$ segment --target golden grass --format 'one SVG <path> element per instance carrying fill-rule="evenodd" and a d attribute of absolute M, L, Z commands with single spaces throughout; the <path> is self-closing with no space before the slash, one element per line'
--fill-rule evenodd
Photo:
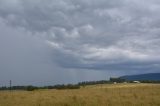
<path fill-rule="evenodd" d="M 87 86 L 83 88 L 75 90 L 43 90 L 29 91 L 31 92 L 25 91 L 11 91 L 13 92 L 5 91 L 0 91 L 0 106 L 160 106 L 160 85 L 158 84 L 122 84 L 110 85 L 104 84 L 106 85 L 101 85 Z"/>

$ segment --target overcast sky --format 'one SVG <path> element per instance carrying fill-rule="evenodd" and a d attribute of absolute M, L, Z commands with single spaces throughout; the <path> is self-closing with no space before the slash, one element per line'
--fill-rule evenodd
<path fill-rule="evenodd" d="M 119 76 L 129 74 L 151 73 L 160 72 L 160 0 L 0 0 L 0 86 L 8 85 L 9 80 L 12 80 L 14 85 L 26 85 L 30 84 L 37 85 L 48 85 L 60 83 L 73 83 L 88 80 L 102 80 L 107 79 L 112 76 Z"/>

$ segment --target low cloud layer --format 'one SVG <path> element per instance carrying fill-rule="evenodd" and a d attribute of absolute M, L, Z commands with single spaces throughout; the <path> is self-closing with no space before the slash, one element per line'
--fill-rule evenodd
<path fill-rule="evenodd" d="M 117 76 L 127 74 L 149 73 L 156 72 L 160 72 L 160 49 L 160 14 L 159 16 L 160 8 L 160 2 L 157 0 L 152 0 L 148 1 L 144 0 L 139 1 L 139 0 L 84 0 L 29 0 L 25 1 L 19 0 L 0 0 L 0 68 L 0 84 L 6 84 L 9 79 L 13 79 L 16 84 L 44 84 L 67 83 L 88 80 L 106 79 L 112 76 Z"/>

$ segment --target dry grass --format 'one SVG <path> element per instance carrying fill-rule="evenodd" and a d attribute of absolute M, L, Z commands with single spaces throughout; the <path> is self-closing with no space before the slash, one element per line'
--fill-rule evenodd
<path fill-rule="evenodd" d="M 0 91 L 0 106 L 160 106 L 160 85 L 152 84 L 118 84 L 114 85 L 105 85 L 87 86 L 87 87 L 76 90 L 40 90 L 28 92 L 26 91 L 14 91 L 10 92 L 6 91 Z"/>

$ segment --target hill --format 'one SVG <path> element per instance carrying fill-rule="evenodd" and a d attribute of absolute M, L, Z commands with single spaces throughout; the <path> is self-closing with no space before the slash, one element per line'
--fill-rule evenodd
<path fill-rule="evenodd" d="M 160 81 L 160 73 L 149 73 L 147 74 L 143 74 L 135 75 L 131 75 L 121 76 L 120 78 L 131 81 L 136 80 L 140 80 L 138 81 L 142 80 L 146 80 L 155 81 Z"/>

